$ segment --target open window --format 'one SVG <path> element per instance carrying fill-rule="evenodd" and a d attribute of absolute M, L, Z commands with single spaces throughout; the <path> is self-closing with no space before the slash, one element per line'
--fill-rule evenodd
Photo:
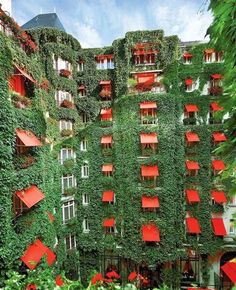
<path fill-rule="evenodd" d="M 190 160 L 186 160 L 185 165 L 186 163 L 187 176 L 193 176 L 191 177 L 197 176 L 198 172 L 200 168 L 198 162 L 196 161 Z"/>
<path fill-rule="evenodd" d="M 157 106 L 156 102 L 147 101 L 145 102 L 140 103 L 140 110 L 141 124 L 157 124 Z"/>
<path fill-rule="evenodd" d="M 108 177 L 112 177 L 113 175 L 113 169 L 114 171 L 113 166 L 113 164 L 104 164 L 102 167 L 103 176 Z"/>
<path fill-rule="evenodd" d="M 156 182 L 158 175 L 159 177 L 159 172 L 158 167 L 157 165 L 142 165 L 141 168 L 141 178 L 142 186 L 147 187 L 154 187 L 156 186 Z"/>
<path fill-rule="evenodd" d="M 141 133 L 140 135 L 140 139 L 142 154 L 142 156 L 150 156 L 155 154 L 157 150 L 157 146 L 158 142 L 157 137 L 157 133 Z"/>

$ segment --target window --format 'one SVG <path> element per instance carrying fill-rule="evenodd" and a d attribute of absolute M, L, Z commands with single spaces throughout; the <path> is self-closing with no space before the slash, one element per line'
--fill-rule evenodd
<path fill-rule="evenodd" d="M 63 148 L 62 150 L 61 148 L 59 160 L 61 165 L 67 160 L 70 159 L 75 159 L 75 151 L 74 153 L 73 149 L 67 148 Z"/>
<path fill-rule="evenodd" d="M 81 177 L 84 178 L 88 178 L 89 176 L 89 166 L 87 161 L 85 161 L 81 168 Z"/>
<path fill-rule="evenodd" d="M 229 233 L 231 234 L 235 234 L 236 232 L 235 219 L 230 219 L 229 228 Z"/>
<path fill-rule="evenodd" d="M 65 130 L 72 130 L 72 128 L 73 126 L 71 121 L 61 120 L 60 119 L 59 124 L 60 131 Z"/>
<path fill-rule="evenodd" d="M 75 217 L 75 202 L 76 201 L 73 200 L 63 203 L 62 210 L 63 224 L 67 223 L 71 218 Z"/>
<path fill-rule="evenodd" d="M 74 234 L 70 234 L 66 236 L 64 240 L 65 242 L 66 250 L 76 249 L 76 236 Z"/>
<path fill-rule="evenodd" d="M 72 175 L 70 176 L 63 176 L 62 179 L 62 194 L 68 194 L 71 193 L 67 190 L 76 186 L 76 180 L 74 176 Z"/>
<path fill-rule="evenodd" d="M 82 113 L 81 116 L 82 123 L 86 124 L 87 123 L 89 122 L 89 118 L 87 114 L 86 113 Z"/>
<path fill-rule="evenodd" d="M 13 212 L 14 216 L 17 216 L 28 210 L 28 208 L 16 194 L 14 194 L 13 197 Z"/>
<path fill-rule="evenodd" d="M 63 91 L 56 91 L 55 96 L 56 101 L 58 106 L 60 106 L 64 100 L 71 101 L 69 102 L 74 103 L 74 100 L 72 96 L 69 92 Z"/>
<path fill-rule="evenodd" d="M 86 138 L 84 138 L 81 140 L 80 147 L 81 151 L 87 151 L 88 146 L 88 142 Z"/>
<path fill-rule="evenodd" d="M 84 206 L 88 205 L 90 201 L 90 197 L 89 194 L 85 193 L 82 195 L 82 202 Z"/>
<path fill-rule="evenodd" d="M 56 61 L 55 65 L 57 69 L 57 70 L 61 71 L 59 70 L 63 69 L 71 71 L 71 64 L 67 61 L 60 58 L 56 59 L 58 60 L 54 60 Z"/>
<path fill-rule="evenodd" d="M 80 72 L 84 71 L 84 62 L 82 61 L 80 61 L 77 67 L 78 72 Z"/>
<path fill-rule="evenodd" d="M 87 218 L 86 217 L 83 221 L 83 233 L 89 233 L 90 229 L 89 222 Z"/>
<path fill-rule="evenodd" d="M 113 234 L 117 233 L 116 228 L 114 227 L 106 227 L 106 234 Z"/>

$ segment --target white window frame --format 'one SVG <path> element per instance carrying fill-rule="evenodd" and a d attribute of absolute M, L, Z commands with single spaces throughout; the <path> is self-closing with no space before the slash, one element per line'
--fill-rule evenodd
<path fill-rule="evenodd" d="M 77 248 L 76 235 L 74 234 L 69 234 L 64 238 L 65 248 L 66 250 L 70 250 L 75 249 Z M 68 244 L 67 242 L 68 240 Z"/>
<path fill-rule="evenodd" d="M 66 160 L 70 159 L 74 159 L 76 158 L 76 154 L 72 148 L 62 148 L 60 151 L 59 160 L 61 165 L 63 165 Z"/>
<path fill-rule="evenodd" d="M 71 121 L 63 120 L 59 120 L 59 126 L 60 132 L 65 129 L 68 130 L 68 129 L 71 130 L 73 129 L 73 125 Z"/>
<path fill-rule="evenodd" d="M 83 206 L 85 206 L 89 205 L 90 201 L 90 195 L 87 193 L 83 193 L 82 196 L 82 202 Z"/>
<path fill-rule="evenodd" d="M 235 218 L 231 218 L 229 221 L 229 234 L 231 234 L 235 235 L 236 233 L 236 227 L 235 222 L 236 222 Z M 233 227 L 231 227 L 231 223 L 233 223 Z"/>
<path fill-rule="evenodd" d="M 83 223 L 83 233 L 89 233 L 90 231 L 90 227 L 89 223 L 88 218 L 84 218 Z"/>
<path fill-rule="evenodd" d="M 80 72 L 84 71 L 84 62 L 79 62 L 77 67 L 77 71 Z"/>
<path fill-rule="evenodd" d="M 74 99 L 72 95 L 70 95 L 72 94 L 66 91 L 62 91 L 60 90 L 55 92 L 55 97 L 57 105 L 60 106 L 63 101 L 66 100 L 67 100 L 73 103 L 74 105 Z"/>
<path fill-rule="evenodd" d="M 81 178 L 89 178 L 89 165 L 88 161 L 84 161 L 82 166 L 81 167 Z"/>
<path fill-rule="evenodd" d="M 68 221 L 76 216 L 75 203 L 75 201 L 73 200 L 69 200 L 71 201 L 67 201 L 63 203 L 62 208 L 62 216 L 63 224 L 66 224 Z M 66 214 L 65 213 L 67 209 L 68 211 L 68 219 L 65 219 Z M 72 214 L 71 212 L 72 209 Z"/>
<path fill-rule="evenodd" d="M 88 140 L 85 138 L 83 138 L 80 143 L 80 150 L 84 152 L 87 151 L 88 147 Z"/>
<path fill-rule="evenodd" d="M 66 188 L 67 189 L 76 187 L 76 179 L 74 175 L 68 175 L 66 176 L 62 176 L 61 179 L 62 190 L 62 194 L 64 194 Z M 68 185 L 66 186 L 65 187 L 65 182 Z"/>
<path fill-rule="evenodd" d="M 191 85 L 187 85 L 186 88 L 186 92 L 193 92 L 195 88 L 195 84 L 193 82 Z"/>

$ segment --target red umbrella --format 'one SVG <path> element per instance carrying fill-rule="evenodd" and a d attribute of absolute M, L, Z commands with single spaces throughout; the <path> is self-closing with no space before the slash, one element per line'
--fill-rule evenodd
<path fill-rule="evenodd" d="M 236 259 L 233 259 L 231 260 L 223 265 L 222 267 L 221 265 L 221 269 L 228 277 L 233 283 L 236 283 Z"/>

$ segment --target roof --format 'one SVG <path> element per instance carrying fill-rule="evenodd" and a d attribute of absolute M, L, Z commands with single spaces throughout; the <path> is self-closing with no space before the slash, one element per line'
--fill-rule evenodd
<path fill-rule="evenodd" d="M 59 18 L 56 13 L 49 13 L 45 14 L 40 14 L 36 16 L 27 22 L 23 25 L 22 26 L 23 29 L 29 29 L 46 27 L 47 28 L 55 28 L 61 31 L 64 31 L 65 33 L 65 29 L 62 24 Z"/>

